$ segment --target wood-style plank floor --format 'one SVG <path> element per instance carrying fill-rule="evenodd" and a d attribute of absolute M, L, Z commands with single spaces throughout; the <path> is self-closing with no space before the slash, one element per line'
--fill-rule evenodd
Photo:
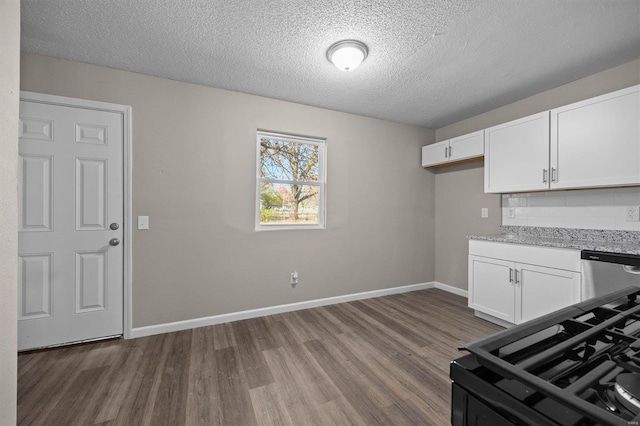
<path fill-rule="evenodd" d="M 444 425 L 450 423 L 450 382 L 448 375 L 449 361 L 462 355 L 457 349 L 460 345 L 499 330 L 496 326 L 474 317 L 464 298 L 434 289 L 316 308 L 131 340 L 120 339 L 22 354 L 18 358 L 18 425 L 343 425 Z"/>

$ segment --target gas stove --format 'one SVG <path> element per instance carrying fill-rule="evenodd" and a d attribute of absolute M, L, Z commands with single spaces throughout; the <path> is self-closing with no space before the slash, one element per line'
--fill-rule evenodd
<path fill-rule="evenodd" d="M 472 354 L 451 362 L 452 393 L 452 425 L 534 424 L 539 425 L 627 425 L 640 424 L 640 288 L 631 287 L 575 305 L 477 341 L 463 347 Z"/>

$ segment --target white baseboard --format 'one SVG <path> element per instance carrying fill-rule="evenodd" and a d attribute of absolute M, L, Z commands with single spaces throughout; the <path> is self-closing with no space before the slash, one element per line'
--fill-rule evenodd
<path fill-rule="evenodd" d="M 237 312 L 155 325 L 133 328 L 128 338 L 136 338 L 171 332 L 179 331 L 218 324 L 288 312 L 317 307 L 389 295 L 433 288 L 438 288 L 462 296 L 467 296 L 467 291 L 444 284 L 436 282 L 423 283 L 364 292 L 294 303 Z"/>
<path fill-rule="evenodd" d="M 515 324 L 509 322 L 482 312 L 476 310 L 474 313 L 475 316 L 482 319 L 493 323 L 503 327 L 505 328 L 509 328 L 514 326 Z"/>
<path fill-rule="evenodd" d="M 468 297 L 468 291 L 453 286 L 438 282 L 433 282 L 435 288 L 436 288 L 461 296 L 469 298 Z"/>

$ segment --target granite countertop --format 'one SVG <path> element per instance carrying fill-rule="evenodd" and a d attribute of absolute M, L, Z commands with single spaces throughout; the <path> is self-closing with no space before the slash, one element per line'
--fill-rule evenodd
<path fill-rule="evenodd" d="M 468 239 L 507 243 L 584 250 L 590 250 L 625 254 L 640 255 L 640 232 L 628 231 L 614 231 L 556 228 L 503 226 L 500 234 L 479 236 L 480 235 L 469 235 Z"/>

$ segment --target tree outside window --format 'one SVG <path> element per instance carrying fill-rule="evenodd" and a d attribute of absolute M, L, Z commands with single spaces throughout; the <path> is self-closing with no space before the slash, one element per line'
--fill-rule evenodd
<path fill-rule="evenodd" d="M 257 183 L 258 192 L 256 225 L 257 230 L 273 229 L 324 228 L 324 155 L 325 141 L 323 140 L 264 132 L 258 132 L 257 139 L 258 158 Z"/>

